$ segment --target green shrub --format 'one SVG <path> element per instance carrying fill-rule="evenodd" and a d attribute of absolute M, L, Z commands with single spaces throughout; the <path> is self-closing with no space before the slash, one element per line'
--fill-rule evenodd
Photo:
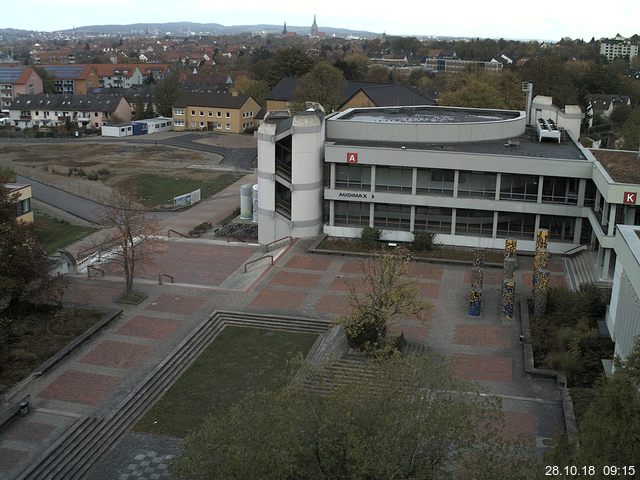
<path fill-rule="evenodd" d="M 33 353 L 21 348 L 16 348 L 9 352 L 9 357 L 13 360 L 19 362 L 31 362 L 37 360 L 37 356 Z"/>
<path fill-rule="evenodd" d="M 434 240 L 434 234 L 429 232 L 414 232 L 414 240 L 411 246 L 413 251 L 422 252 L 429 251 L 434 248 L 433 238 Z"/>
<path fill-rule="evenodd" d="M 381 231 L 375 228 L 367 227 L 362 228 L 361 239 L 364 245 L 369 248 L 375 248 L 380 239 L 381 235 Z"/>

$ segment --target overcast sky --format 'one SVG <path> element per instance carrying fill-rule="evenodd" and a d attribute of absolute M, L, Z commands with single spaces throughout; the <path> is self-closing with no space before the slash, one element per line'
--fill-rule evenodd
<path fill-rule="evenodd" d="M 125 24 L 151 22 L 189 21 L 203 23 L 218 23 L 224 25 L 281 24 L 286 21 L 288 25 L 310 26 L 315 12 L 321 32 L 323 26 L 337 27 L 399 35 L 427 35 L 556 40 L 566 36 L 574 38 L 612 37 L 617 33 L 627 36 L 640 32 L 640 0 L 609 0 L 603 3 L 583 0 L 537 1 L 460 0 L 456 1 L 418 0 L 373 1 L 369 0 L 321 0 L 314 5 L 298 0 L 241 0 L 237 2 L 220 2 L 208 0 L 113 0 L 100 4 L 79 0 L 31 0 L 3 13 L 0 27 L 51 31 L 96 24 Z"/>

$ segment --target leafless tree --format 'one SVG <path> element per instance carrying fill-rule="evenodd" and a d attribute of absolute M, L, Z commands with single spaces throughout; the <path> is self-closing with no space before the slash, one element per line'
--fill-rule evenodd
<path fill-rule="evenodd" d="M 159 222 L 156 216 L 150 216 L 148 212 L 142 211 L 138 202 L 139 196 L 135 188 L 127 185 L 116 189 L 99 215 L 100 223 L 105 227 L 106 237 L 101 244 L 101 248 L 113 250 L 113 254 L 109 261 L 118 265 L 123 269 L 125 281 L 125 295 L 127 299 L 133 299 L 133 286 L 136 270 L 139 266 L 152 263 L 154 255 L 161 250 L 161 242 L 157 236 L 159 229 Z"/>

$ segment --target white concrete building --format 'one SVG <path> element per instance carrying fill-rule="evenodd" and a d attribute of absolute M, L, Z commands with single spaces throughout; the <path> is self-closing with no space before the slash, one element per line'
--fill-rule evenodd
<path fill-rule="evenodd" d="M 259 242 L 264 243 L 286 236 L 311 237 L 321 232 L 337 237 L 359 237 L 364 226 L 380 228 L 383 240 L 412 242 L 414 232 L 426 231 L 435 234 L 435 242 L 454 246 L 502 249 L 506 238 L 517 238 L 519 250 L 532 252 L 535 247 L 535 234 L 539 228 L 550 229 L 550 252 L 562 253 L 580 246 L 589 250 L 597 282 L 610 283 L 615 263 L 615 226 L 619 224 L 640 224 L 640 209 L 637 198 L 640 191 L 640 171 L 634 152 L 586 150 L 562 126 L 557 129 L 557 138 L 541 138 L 536 127 L 526 124 L 525 112 L 425 106 L 383 108 L 354 108 L 325 117 L 321 112 L 306 112 L 292 117 L 285 113 L 271 113 L 258 131 L 258 172 L 260 191 Z"/>
<path fill-rule="evenodd" d="M 606 56 L 609 61 L 612 61 L 616 58 L 626 58 L 630 61 L 637 57 L 639 52 L 639 44 L 633 44 L 628 40 L 618 35 L 613 39 L 602 39 L 600 42 L 600 54 Z"/>
<path fill-rule="evenodd" d="M 612 339 L 615 343 L 614 354 L 622 359 L 626 359 L 633 349 L 635 338 L 640 335 L 640 227 L 619 224 L 615 242 L 615 249 L 617 257 L 610 304 L 607 310 L 606 323 Z"/>
<path fill-rule="evenodd" d="M 325 135 L 324 111 L 319 109 L 301 113 L 292 117 L 286 112 L 271 112 L 266 116 L 257 133 L 259 155 L 258 178 L 259 203 L 258 214 L 258 242 L 265 244 L 286 236 L 301 237 L 312 237 L 321 233 L 323 221 L 322 211 L 323 165 L 323 143 Z"/>

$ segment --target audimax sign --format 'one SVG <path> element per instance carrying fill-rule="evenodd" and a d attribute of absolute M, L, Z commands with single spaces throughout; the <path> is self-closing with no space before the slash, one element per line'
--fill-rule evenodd
<path fill-rule="evenodd" d="M 367 199 L 371 198 L 372 200 L 374 197 L 374 195 L 370 193 L 356 192 L 338 192 L 337 196 L 341 198 L 350 198 Z"/>

